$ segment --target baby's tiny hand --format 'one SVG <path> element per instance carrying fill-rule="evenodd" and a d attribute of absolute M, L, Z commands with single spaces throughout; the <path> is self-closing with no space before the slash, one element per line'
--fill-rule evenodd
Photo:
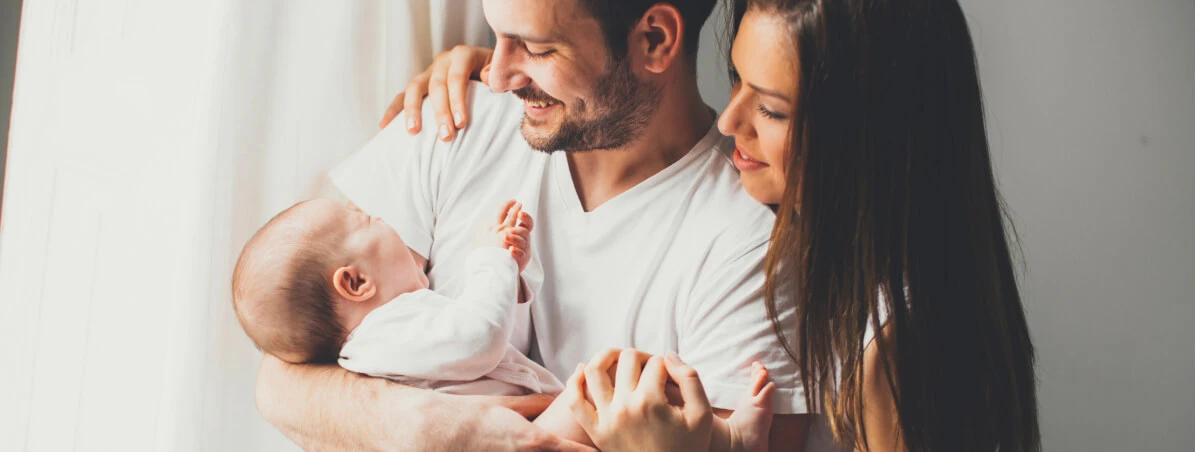
<path fill-rule="evenodd" d="M 522 210 L 522 205 L 514 200 L 510 200 L 503 204 L 494 224 L 487 225 L 476 239 L 476 246 L 495 246 L 507 249 L 518 265 L 519 271 L 523 271 L 530 259 L 530 231 L 533 226 L 532 216 Z"/>
<path fill-rule="evenodd" d="M 532 217 L 526 212 L 522 211 L 518 214 L 520 220 L 518 224 L 507 229 L 504 241 L 512 256 L 516 261 L 519 268 L 519 272 L 523 272 L 530 259 L 530 231 L 532 227 Z"/>

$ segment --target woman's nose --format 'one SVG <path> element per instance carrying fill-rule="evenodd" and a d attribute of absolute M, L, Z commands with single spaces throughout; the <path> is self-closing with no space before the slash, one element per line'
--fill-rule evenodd
<path fill-rule="evenodd" d="M 747 127 L 745 119 L 745 110 L 749 108 L 745 101 L 745 98 L 740 91 L 739 86 L 733 85 L 733 91 L 730 95 L 730 103 L 716 120 L 716 128 L 727 137 L 734 137 L 734 135 L 745 135 L 751 132 Z"/>

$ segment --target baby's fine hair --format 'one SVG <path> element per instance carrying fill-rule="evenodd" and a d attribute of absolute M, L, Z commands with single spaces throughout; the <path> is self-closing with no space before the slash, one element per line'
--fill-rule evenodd
<path fill-rule="evenodd" d="M 346 335 L 335 309 L 335 292 L 331 278 L 335 269 L 333 261 L 340 252 L 333 234 L 322 231 L 303 221 L 291 221 L 302 202 L 290 207 L 274 217 L 253 235 L 244 247 L 234 268 L 232 288 L 234 310 L 244 330 L 259 349 L 287 361 L 298 363 L 335 363 Z"/>

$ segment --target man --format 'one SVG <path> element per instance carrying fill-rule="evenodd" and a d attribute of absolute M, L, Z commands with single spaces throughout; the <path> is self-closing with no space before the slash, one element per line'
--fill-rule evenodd
<path fill-rule="evenodd" d="M 771 447 L 795 449 L 804 439 L 808 423 L 798 372 L 776 340 L 763 303 L 763 261 L 773 219 L 772 212 L 746 195 L 727 156 L 732 145 L 715 130 L 715 114 L 701 100 L 694 71 L 699 32 L 715 1 L 579 0 L 483 0 L 485 16 L 498 37 L 487 82 L 498 94 L 471 87 L 471 127 L 456 135 L 431 127 L 412 137 L 399 127 L 390 127 L 333 173 L 334 182 L 352 202 L 396 228 L 428 266 L 432 287 L 452 295 L 462 284 L 459 262 L 470 248 L 471 229 L 502 200 L 517 197 L 534 216 L 533 260 L 522 282 L 533 329 L 522 330 L 512 340 L 563 380 L 580 363 L 608 348 L 634 348 L 659 355 L 674 350 L 699 373 L 716 414 L 724 416 L 746 389 L 751 361 L 762 361 L 778 386 Z M 518 449 L 569 449 L 574 446 L 538 429 L 520 415 L 536 414 L 545 401 L 448 396 L 358 376 L 335 367 L 292 366 L 266 355 L 260 373 L 256 400 L 264 417 L 305 448 Z"/>

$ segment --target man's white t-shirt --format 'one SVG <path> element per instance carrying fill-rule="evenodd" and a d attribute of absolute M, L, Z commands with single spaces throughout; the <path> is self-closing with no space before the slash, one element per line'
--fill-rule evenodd
<path fill-rule="evenodd" d="M 777 386 L 776 414 L 804 413 L 807 409 L 798 370 L 777 340 L 764 303 L 764 259 L 774 218 L 773 212 L 745 193 L 729 157 L 732 143 L 713 128 L 688 154 L 664 170 L 591 211 L 583 211 L 563 151 L 549 154 L 531 149 L 520 133 L 524 105 L 512 94 L 490 92 L 484 85 L 472 83 L 468 90 L 471 124 L 449 143 L 439 141 L 433 127 L 412 136 L 396 121 L 331 173 L 334 184 L 356 205 L 394 227 L 412 249 L 429 259 L 431 288 L 451 298 L 466 285 L 462 268 L 478 226 L 494 220 L 504 200 L 518 199 L 533 217 L 532 260 L 522 275 L 533 297 L 516 312 L 519 320 L 531 315 L 533 327 L 515 328 L 512 342 L 520 351 L 529 352 L 561 380 L 604 348 L 631 347 L 658 355 L 673 350 L 698 371 L 713 407 L 730 409 L 749 392 L 751 362 L 761 361 Z M 782 325 L 794 325 L 795 316 L 790 304 L 778 305 Z"/>

